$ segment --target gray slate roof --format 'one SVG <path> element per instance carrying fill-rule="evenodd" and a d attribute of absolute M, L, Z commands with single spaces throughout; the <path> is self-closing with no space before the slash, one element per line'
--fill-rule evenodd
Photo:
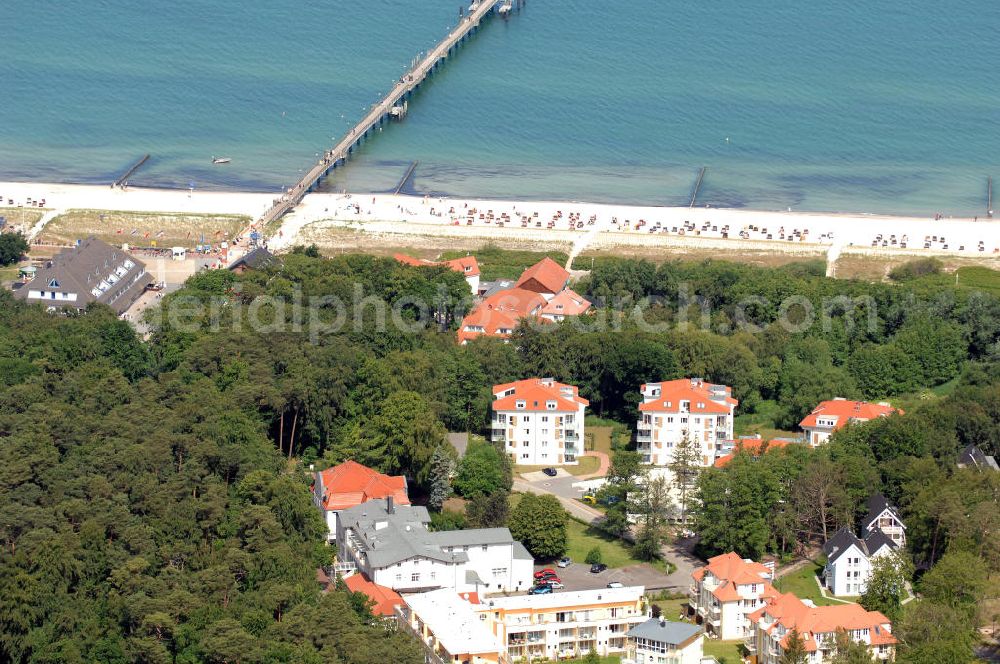
<path fill-rule="evenodd" d="M 896 508 L 892 506 L 882 494 L 878 493 L 870 497 L 867 504 L 868 512 L 862 523 L 863 527 L 867 528 L 872 522 L 876 520 L 881 513 L 886 510 L 890 511 L 896 519 L 903 522 Z"/>
<path fill-rule="evenodd" d="M 898 548 L 897 544 L 879 528 L 874 528 L 866 537 L 864 542 L 868 555 L 872 555 L 879 551 L 884 546 L 888 546 L 892 549 Z"/>
<path fill-rule="evenodd" d="M 251 269 L 260 269 L 268 266 L 277 263 L 278 259 L 264 247 L 258 247 L 243 256 L 234 262 L 229 268 L 231 270 L 241 266 Z"/>
<path fill-rule="evenodd" d="M 673 645 L 679 645 L 698 635 L 701 631 L 701 627 L 687 623 L 664 621 L 655 618 L 651 618 L 627 631 L 626 636 L 633 638 L 643 638 Z"/>
<path fill-rule="evenodd" d="M 359 540 L 372 567 L 383 568 L 414 557 L 422 557 L 447 563 L 460 563 L 469 561 L 468 554 L 460 550 L 447 551 L 446 547 L 452 548 L 490 544 L 515 543 L 508 528 L 476 529 L 451 531 L 431 532 L 426 527 L 431 521 L 425 506 L 395 506 L 392 514 L 387 513 L 385 501 L 376 500 L 343 510 L 338 517 L 345 528 L 351 529 Z"/>
<path fill-rule="evenodd" d="M 82 308 L 95 301 L 108 305 L 120 314 L 126 310 L 153 280 L 145 271 L 144 263 L 121 249 L 92 237 L 83 241 L 76 247 L 63 250 L 43 267 L 38 269 L 33 280 L 15 292 L 15 297 L 27 300 L 30 290 L 39 290 L 49 293 L 75 293 L 78 299 L 74 302 L 64 300 L 34 299 L 29 300 L 52 306 Z M 92 291 L 102 286 L 104 291 L 96 297 Z M 125 268 L 125 261 L 131 262 L 131 267 Z"/>
<path fill-rule="evenodd" d="M 823 549 L 829 562 L 834 562 L 853 545 L 857 547 L 860 552 L 866 556 L 870 556 L 879 550 L 882 546 L 887 545 L 891 548 L 898 548 L 896 543 L 877 527 L 869 533 L 864 540 L 859 539 L 846 525 L 838 531 L 833 537 L 824 544 Z"/>
<path fill-rule="evenodd" d="M 533 556 L 528 551 L 520 541 L 514 541 L 513 545 L 513 559 L 520 560 L 534 560 Z"/>
<path fill-rule="evenodd" d="M 987 455 L 976 445 L 969 445 L 963 451 L 959 457 L 958 465 L 961 467 L 975 468 L 979 470 L 989 469 L 995 471 L 1000 470 L 1000 467 L 994 457 Z"/>

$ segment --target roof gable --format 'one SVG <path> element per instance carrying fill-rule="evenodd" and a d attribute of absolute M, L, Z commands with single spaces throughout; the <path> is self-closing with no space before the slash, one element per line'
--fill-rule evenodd
<path fill-rule="evenodd" d="M 515 287 L 523 287 L 529 290 L 553 294 L 558 293 L 566 286 L 570 276 L 569 272 L 549 257 L 546 257 L 534 265 L 526 269 L 516 283 Z"/>

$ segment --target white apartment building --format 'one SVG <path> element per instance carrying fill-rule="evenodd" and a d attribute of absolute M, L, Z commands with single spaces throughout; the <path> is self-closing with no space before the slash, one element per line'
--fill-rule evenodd
<path fill-rule="evenodd" d="M 733 552 L 710 558 L 707 566 L 695 570 L 692 574 L 693 582 L 689 589 L 689 604 L 694 615 L 704 626 L 706 632 L 724 640 L 745 638 L 751 634 L 753 627 L 748 616 L 763 606 L 766 598 L 777 595 L 771 584 L 774 570 L 770 567 L 741 557 Z"/>
<path fill-rule="evenodd" d="M 579 396 L 577 387 L 556 382 L 551 378 L 535 378 L 494 386 L 493 391 L 491 435 L 493 442 L 500 443 L 515 464 L 555 466 L 577 463 L 577 456 L 583 452 L 584 416 L 588 401 Z"/>
<path fill-rule="evenodd" d="M 862 522 L 862 533 L 866 536 L 879 529 L 899 547 L 904 547 L 906 542 L 906 527 L 897 509 L 889 503 L 887 499 L 881 494 L 875 494 L 868 499 L 868 512 Z"/>
<path fill-rule="evenodd" d="M 845 630 L 854 641 L 867 644 L 875 661 L 891 661 L 894 657 L 896 639 L 893 635 L 891 622 L 880 612 L 866 610 L 858 604 L 846 604 L 818 607 L 808 600 L 801 600 L 790 592 L 768 599 L 764 607 L 749 616 L 755 628 L 744 643 L 757 664 L 779 664 L 792 629 L 796 630 L 803 640 L 808 664 L 825 664 L 835 656 L 835 639 L 838 630 Z"/>
<path fill-rule="evenodd" d="M 430 521 L 426 508 L 406 505 L 398 506 L 390 498 L 363 503 L 341 511 L 337 520 L 337 542 L 339 563 L 343 571 L 356 570 L 363 573 L 376 584 L 401 592 L 420 592 L 440 588 L 448 588 L 460 592 L 489 593 L 524 591 L 531 587 L 534 560 L 521 543 L 514 540 L 508 528 L 497 528 L 431 532 L 427 527 Z"/>
<path fill-rule="evenodd" d="M 813 447 L 826 443 L 835 432 L 852 423 L 860 423 L 902 412 L 886 402 L 875 403 L 852 401 L 839 397 L 829 401 L 823 401 L 800 422 L 800 426 L 805 433 L 808 443 Z"/>
<path fill-rule="evenodd" d="M 585 655 L 592 650 L 603 656 L 621 654 L 626 651 L 626 635 L 630 629 L 646 620 L 642 605 L 643 585 L 537 595 L 524 595 L 490 598 L 474 609 L 481 613 L 505 648 L 507 655 L 514 661 L 554 660 Z"/>
<path fill-rule="evenodd" d="M 872 570 L 874 561 L 877 557 L 890 554 L 899 547 L 890 537 L 877 528 L 869 532 L 863 541 L 853 534 L 849 528 L 845 527 L 840 530 L 824 545 L 823 550 L 827 557 L 823 575 L 823 583 L 835 596 L 857 596 L 865 593 Z"/>
<path fill-rule="evenodd" d="M 656 466 L 667 466 L 673 459 L 673 451 L 681 440 L 688 438 L 698 443 L 701 453 L 700 466 L 711 466 L 716 458 L 716 449 L 725 441 L 733 439 L 734 414 L 738 401 L 731 397 L 731 387 L 707 383 L 698 377 L 641 385 L 642 402 L 639 406 L 640 416 L 637 426 L 637 448 L 644 462 Z"/>
<path fill-rule="evenodd" d="M 704 635 L 699 627 L 686 623 L 672 622 L 661 619 L 651 618 L 628 631 L 628 654 L 621 664 L 715 664 L 716 660 L 711 657 L 706 658 L 703 654 L 703 645 Z"/>

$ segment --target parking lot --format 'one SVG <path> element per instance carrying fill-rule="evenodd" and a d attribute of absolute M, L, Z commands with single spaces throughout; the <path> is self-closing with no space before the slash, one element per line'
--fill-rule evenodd
<path fill-rule="evenodd" d="M 617 581 L 627 586 L 643 585 L 648 589 L 657 589 L 666 586 L 667 575 L 646 564 L 639 564 L 616 568 L 610 568 L 598 574 L 590 573 L 590 565 L 580 562 L 575 562 L 567 568 L 559 568 L 555 564 L 535 565 L 535 571 L 550 568 L 554 570 L 566 588 L 554 590 L 555 593 L 564 592 L 605 588 L 608 583 Z"/>

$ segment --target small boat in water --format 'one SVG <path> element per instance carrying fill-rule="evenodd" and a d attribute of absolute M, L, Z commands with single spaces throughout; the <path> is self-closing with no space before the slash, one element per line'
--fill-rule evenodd
<path fill-rule="evenodd" d="M 212 156 L 212 163 L 217 165 L 218 164 L 227 164 L 231 162 L 231 158 L 225 157 L 218 157 Z"/>

